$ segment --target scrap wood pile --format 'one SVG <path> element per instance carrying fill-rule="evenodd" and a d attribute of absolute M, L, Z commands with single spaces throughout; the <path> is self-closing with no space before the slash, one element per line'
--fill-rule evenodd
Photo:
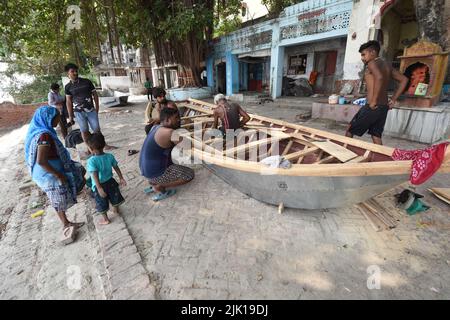
<path fill-rule="evenodd" d="M 396 227 L 401 220 L 405 215 L 398 209 L 393 206 L 387 209 L 376 200 L 373 198 L 363 202 L 355 205 L 361 212 L 368 221 L 375 231 L 379 231 L 392 229 Z"/>
<path fill-rule="evenodd" d="M 433 193 L 436 197 L 449 205 L 450 205 L 450 188 L 432 188 L 428 190 Z"/>

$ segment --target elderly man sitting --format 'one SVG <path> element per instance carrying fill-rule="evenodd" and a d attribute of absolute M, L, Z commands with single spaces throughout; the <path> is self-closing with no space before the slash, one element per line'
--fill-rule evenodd
<path fill-rule="evenodd" d="M 239 104 L 235 103 L 229 103 L 223 94 L 219 94 L 215 96 L 214 101 L 217 107 L 214 110 L 213 117 L 214 115 L 214 121 L 213 128 L 218 128 L 218 123 L 219 119 L 220 119 L 222 126 L 219 128 L 225 136 L 227 130 L 235 130 L 241 128 L 250 120 L 250 116 L 245 112 Z"/>

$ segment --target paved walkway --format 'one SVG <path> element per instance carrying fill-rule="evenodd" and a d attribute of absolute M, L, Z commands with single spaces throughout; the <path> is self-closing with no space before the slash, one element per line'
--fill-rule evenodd
<path fill-rule="evenodd" d="M 14 190 L 15 175 L 28 179 L 22 163 L 18 166 L 1 159 L 3 168 L 11 168 L 0 172 L 1 181 L 7 180 L 0 190 L 9 200 L 0 203 L 0 222 L 7 225 L 0 242 L 0 298 L 19 298 L 112 299 L 116 298 L 167 299 L 366 299 L 450 299 L 450 253 L 448 239 L 450 231 L 449 208 L 425 190 L 427 186 L 448 187 L 449 175 L 436 177 L 419 189 L 432 207 L 430 211 L 411 217 L 405 215 L 398 227 L 390 231 L 375 232 L 357 210 L 351 207 L 342 209 L 309 211 L 288 209 L 280 216 L 276 207 L 261 203 L 245 196 L 201 166 L 195 166 L 196 177 L 193 182 L 180 188 L 173 199 L 154 204 L 142 191 L 147 185 L 138 172 L 137 162 L 139 155 L 127 156 L 127 149 L 140 149 L 144 136 L 142 122 L 145 104 L 135 104 L 125 108 L 133 112 L 111 112 L 100 115 L 108 142 L 121 148 L 114 152 L 129 184 L 123 191 L 127 201 L 123 207 L 122 217 L 114 217 L 113 224 L 105 227 L 96 226 L 91 200 L 85 199 L 70 213 L 87 221 L 88 225 L 81 233 L 79 242 L 64 248 L 56 243 L 59 226 L 51 209 L 41 218 L 31 219 L 26 206 L 33 202 L 37 191 L 33 188 L 26 197 Z M 289 108 L 276 108 L 274 103 L 248 107 L 249 111 L 294 122 L 302 111 Z M 82 277 L 81 289 L 67 289 L 68 267 L 78 264 Z M 381 289 L 368 289 L 368 267 L 381 269 Z M 307 121 L 307 125 L 342 133 L 346 127 L 328 122 Z M 388 145 L 412 148 L 421 146 L 404 140 L 386 139 Z M 378 198 L 382 203 L 393 203 L 394 190 Z"/>

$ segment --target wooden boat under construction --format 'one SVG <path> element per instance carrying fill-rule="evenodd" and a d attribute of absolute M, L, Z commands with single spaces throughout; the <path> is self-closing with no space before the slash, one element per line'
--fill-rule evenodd
<path fill-rule="evenodd" d="M 252 114 L 251 119 L 244 129 L 245 133 L 234 138 L 235 145 L 225 148 L 220 139 L 212 137 L 208 134 L 213 123 L 212 116 L 214 105 L 190 98 L 189 101 L 179 105 L 183 123 L 181 127 L 187 129 L 182 139 L 190 144 L 191 156 L 200 160 L 216 174 L 238 190 L 255 199 L 278 206 L 281 202 L 286 207 L 308 209 L 316 209 L 342 207 L 362 202 L 409 180 L 412 161 L 395 161 L 391 158 L 394 148 L 378 145 L 312 128 Z M 270 168 L 260 161 L 274 153 L 274 149 L 279 150 L 279 154 L 292 163 L 291 168 Z M 438 173 L 450 173 L 450 149 L 446 153 L 446 157 Z"/>

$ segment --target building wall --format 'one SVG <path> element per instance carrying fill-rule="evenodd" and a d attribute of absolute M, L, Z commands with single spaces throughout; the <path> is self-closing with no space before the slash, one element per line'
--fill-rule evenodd
<path fill-rule="evenodd" d="M 343 75 L 343 67 L 344 63 L 346 42 L 346 38 L 338 38 L 340 39 L 335 39 L 308 44 L 288 47 L 285 48 L 283 71 L 283 76 L 287 76 L 288 69 L 289 65 L 289 56 L 307 54 L 307 62 L 306 73 L 300 77 L 309 78 L 310 74 L 313 70 L 314 66 L 314 60 L 315 52 L 332 51 L 336 50 L 338 53 L 336 66 L 336 70 L 335 79 L 342 79 Z"/>
<path fill-rule="evenodd" d="M 239 68 L 235 68 L 236 61 L 235 56 L 258 51 L 270 49 L 270 90 L 272 97 L 277 98 L 281 93 L 282 79 L 284 71 L 285 55 L 285 50 L 291 46 L 301 44 L 312 45 L 317 42 L 345 37 L 348 32 L 353 0 L 308 0 L 286 8 L 277 19 L 266 21 L 250 27 L 244 28 L 215 40 L 213 51 L 208 60 L 209 73 L 214 75 L 215 66 L 221 61 L 226 61 L 227 71 L 227 95 L 237 93 L 234 88 L 239 88 Z M 337 63 L 343 64 L 343 57 L 342 53 Z"/>
<path fill-rule="evenodd" d="M 363 64 L 360 57 L 359 48 L 362 44 L 368 41 L 373 31 L 371 31 L 371 27 L 379 7 L 379 3 L 373 3 L 377 0 L 360 0 L 354 2 L 351 16 L 346 48 L 344 67 L 344 80 L 354 80 L 359 81 L 361 77 L 361 72 L 363 69 Z"/>

